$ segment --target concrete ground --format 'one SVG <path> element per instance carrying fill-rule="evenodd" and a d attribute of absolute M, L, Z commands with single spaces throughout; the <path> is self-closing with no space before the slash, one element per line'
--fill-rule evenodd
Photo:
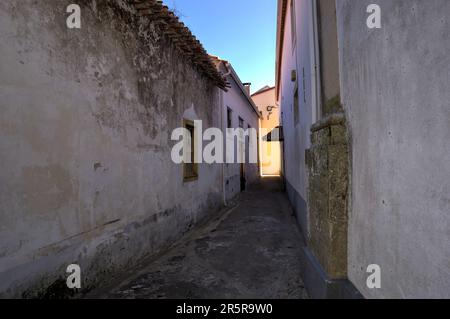
<path fill-rule="evenodd" d="M 169 251 L 157 259 L 130 272 L 127 278 L 113 284 L 104 290 L 91 292 L 88 297 L 103 298 L 185 298 L 191 299 L 232 298 L 287 298 L 298 299 L 307 297 L 300 274 L 299 265 L 302 238 L 295 221 L 286 195 L 280 191 L 280 180 L 275 178 L 269 178 L 242 194 L 235 204 L 223 214 L 197 230 L 182 240 Z"/>

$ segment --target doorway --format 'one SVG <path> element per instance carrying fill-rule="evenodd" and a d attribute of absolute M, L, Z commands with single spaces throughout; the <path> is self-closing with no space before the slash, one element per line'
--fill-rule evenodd
<path fill-rule="evenodd" d="M 243 192 L 245 191 L 246 187 L 245 169 L 245 165 L 246 164 L 242 163 L 240 165 L 240 191 Z"/>

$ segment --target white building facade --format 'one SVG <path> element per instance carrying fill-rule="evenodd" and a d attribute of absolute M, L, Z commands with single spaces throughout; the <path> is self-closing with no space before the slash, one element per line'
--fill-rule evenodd
<path fill-rule="evenodd" d="M 260 175 L 259 169 L 258 138 L 260 115 L 256 106 L 249 95 L 249 85 L 244 85 L 229 62 L 216 57 L 212 57 L 217 69 L 224 75 L 229 87 L 227 91 L 220 92 L 221 106 L 221 115 L 222 131 L 224 134 L 224 145 L 235 145 L 234 150 L 234 156 L 229 152 L 225 154 L 226 162 L 223 166 L 223 177 L 224 199 L 226 203 L 259 179 Z M 234 130 L 239 128 L 243 129 L 248 135 L 243 136 L 238 133 L 238 135 L 225 134 L 230 129 Z"/>
<path fill-rule="evenodd" d="M 450 2 L 443 0 L 426 2 L 417 0 L 381 0 L 377 2 L 381 15 L 381 28 L 368 28 L 367 21 L 370 15 L 366 10 L 373 2 L 364 0 L 278 0 L 277 70 L 277 100 L 281 107 L 284 136 L 284 173 L 287 191 L 306 241 L 301 269 L 311 297 L 420 298 L 450 298 L 449 229 L 450 131 L 448 58 L 450 26 L 448 16 Z M 380 286 L 373 287 L 367 283 L 373 269 L 379 269 Z M 341 163 L 346 174 L 337 178 L 332 166 Z M 339 213 L 335 208 L 340 186 L 344 189 Z M 325 174 L 319 175 L 321 166 L 326 166 Z"/>

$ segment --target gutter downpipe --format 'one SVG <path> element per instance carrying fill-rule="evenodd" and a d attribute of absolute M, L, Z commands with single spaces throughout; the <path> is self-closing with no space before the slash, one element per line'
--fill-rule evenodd
<path fill-rule="evenodd" d="M 225 184 L 225 175 L 226 155 L 222 164 L 222 189 L 223 203 L 225 207 L 227 206 L 226 189 Z M 225 110 L 224 101 L 224 91 L 220 90 L 220 97 L 221 115 L 222 131 L 226 133 L 226 126 L 227 126 L 224 120 L 224 114 Z M 229 66 L 229 63 L 224 63 L 224 65 L 227 71 L 222 77 L 227 78 L 231 73 L 231 69 L 227 66 Z M 226 139 L 226 134 L 224 134 L 224 144 L 222 145 L 226 145 L 227 140 Z M 225 149 L 226 151 L 226 146 Z"/>
<path fill-rule="evenodd" d="M 313 93 L 314 99 L 314 104 L 313 123 L 319 121 L 321 117 L 321 107 L 322 109 L 321 100 L 321 71 L 319 45 L 318 22 L 318 15 L 317 0 L 312 0 L 312 36 L 313 42 L 311 46 L 313 51 L 312 55 L 314 58 L 312 70 L 314 89 Z"/>

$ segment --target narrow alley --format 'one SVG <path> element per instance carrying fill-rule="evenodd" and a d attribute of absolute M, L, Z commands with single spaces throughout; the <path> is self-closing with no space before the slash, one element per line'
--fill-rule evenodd
<path fill-rule="evenodd" d="M 253 0 L 239 1 L 143 0 L 48 0 L 32 1 L 0 0 L 0 208 L 0 299 L 148 299 L 168 312 L 176 313 L 166 299 L 188 299 L 190 304 L 199 299 L 232 299 L 232 306 L 245 299 L 291 300 L 316 299 L 450 299 L 450 0 L 392 0 Z"/>
<path fill-rule="evenodd" d="M 205 225 L 178 242 L 172 249 L 158 259 L 138 267 L 128 273 L 128 277 L 114 283 L 108 288 L 91 292 L 87 297 L 92 298 L 186 298 L 190 299 L 217 298 L 261 298 L 270 299 L 281 298 L 298 299 L 307 298 L 298 267 L 302 238 L 294 220 L 291 208 L 285 193 L 281 192 L 281 181 L 277 178 L 266 178 L 246 192 L 242 193 L 233 206 Z"/>

